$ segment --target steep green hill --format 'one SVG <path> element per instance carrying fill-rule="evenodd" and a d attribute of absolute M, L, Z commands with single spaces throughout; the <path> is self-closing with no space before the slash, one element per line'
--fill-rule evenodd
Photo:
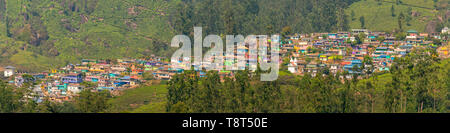
<path fill-rule="evenodd" d="M 448 15 L 446 15 L 448 11 L 448 4 L 449 0 L 361 0 L 361 1 L 354 3 L 346 9 L 346 13 L 349 19 L 351 28 L 362 28 L 360 18 L 364 15 L 365 27 L 366 28 L 377 31 L 392 31 L 395 29 L 399 29 L 399 17 L 402 13 L 404 17 L 402 20 L 402 29 L 405 31 L 410 29 L 414 29 L 421 32 L 427 31 L 428 32 L 432 32 L 436 31 L 444 25 L 448 25 Z"/>
<path fill-rule="evenodd" d="M 273 34 L 282 32 L 286 34 L 299 33 L 344 31 L 350 28 L 361 28 L 359 17 L 365 16 L 365 27 L 379 31 L 391 31 L 398 27 L 398 17 L 402 11 L 405 16 L 402 23 L 404 30 L 415 29 L 419 31 L 434 31 L 444 26 L 450 26 L 448 19 L 450 15 L 448 8 L 448 0 L 322 0 L 318 1 L 304 0 L 198 0 L 38 0 L 0 0 L 0 66 L 12 65 L 24 70 L 37 71 L 47 70 L 71 63 L 78 63 L 82 58 L 105 59 L 111 59 L 127 57 L 135 58 L 154 54 L 157 55 L 168 56 L 175 50 L 169 46 L 170 39 L 177 33 L 191 34 L 193 26 L 202 26 L 205 34 Z M 394 9 L 394 15 L 390 12 L 392 5 Z"/>
<path fill-rule="evenodd" d="M 153 54 L 158 55 L 169 55 L 173 50 L 168 45 L 171 38 L 177 33 L 191 34 L 193 26 L 202 26 L 206 34 L 272 34 L 281 32 L 281 29 L 291 27 L 293 32 L 327 32 L 339 29 L 347 29 L 343 8 L 358 0 L 325 0 L 321 1 L 299 0 L 282 0 L 278 1 L 268 0 L 197 0 L 193 1 L 189 0 L 41 0 L 37 1 L 25 0 L 0 0 L 0 66 L 11 65 L 27 70 L 39 71 L 53 68 L 70 63 L 76 63 L 83 58 L 108 59 L 127 57 L 140 57 Z"/>
<path fill-rule="evenodd" d="M 76 63 L 83 58 L 95 58 L 99 59 L 129 57 L 137 57 L 154 54 L 159 55 L 163 55 L 170 52 L 167 44 L 173 36 L 174 32 L 170 25 L 169 16 L 173 5 L 180 1 L 176 0 L 41 0 L 37 1 L 23 0 L 0 0 L 0 63 L 3 65 L 14 65 L 26 70 L 44 70 L 69 63 Z"/>

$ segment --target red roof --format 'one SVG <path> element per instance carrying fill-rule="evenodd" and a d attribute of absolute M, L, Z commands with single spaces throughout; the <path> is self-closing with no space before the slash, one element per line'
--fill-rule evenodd
<path fill-rule="evenodd" d="M 339 63 L 342 65 L 347 65 L 352 63 L 350 62 L 347 61 Z"/>

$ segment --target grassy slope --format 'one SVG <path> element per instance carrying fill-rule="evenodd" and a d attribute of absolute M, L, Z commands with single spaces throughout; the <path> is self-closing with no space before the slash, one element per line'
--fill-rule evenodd
<path fill-rule="evenodd" d="M 62 63 L 60 60 L 54 59 L 40 55 L 38 55 L 38 54 L 26 51 L 19 51 L 18 53 L 10 57 L 10 61 L 11 61 L 20 66 L 20 68 L 25 70 L 29 70 L 36 69 L 33 67 L 39 66 L 39 68 L 49 70 Z"/>
<path fill-rule="evenodd" d="M 24 14 L 29 14 L 30 20 L 34 17 L 33 12 L 38 13 L 43 25 L 49 36 L 48 42 L 52 42 L 51 46 L 58 50 L 59 56 L 50 56 L 37 53 L 45 46 L 39 46 L 25 45 L 26 41 L 6 37 L 6 30 L 4 20 L 0 21 L 0 54 L 2 54 L 0 62 L 0 66 L 12 65 L 21 67 L 25 63 L 20 63 L 15 59 L 30 59 L 30 56 L 20 57 L 17 56 L 31 55 L 18 52 L 24 46 L 28 47 L 26 52 L 36 53 L 43 59 L 35 60 L 26 60 L 28 67 L 33 68 L 37 71 L 47 70 L 47 66 L 38 64 L 50 64 L 54 60 L 59 60 L 57 66 L 66 65 L 66 63 L 77 63 L 83 58 L 94 58 L 98 59 L 132 57 L 139 57 L 152 54 L 161 55 L 165 55 L 170 50 L 157 49 L 167 44 L 174 35 L 174 30 L 170 27 L 169 18 L 170 10 L 179 0 L 169 1 L 156 0 L 152 1 L 132 0 L 97 0 L 96 6 L 92 0 L 89 5 L 95 5 L 94 11 L 88 11 L 78 0 L 77 4 L 81 11 L 72 11 L 68 6 L 69 1 L 64 5 L 61 0 L 44 0 L 36 2 L 31 2 L 27 0 L 7 0 L 7 11 L 3 12 L 10 20 L 10 31 L 21 31 L 25 25 L 33 22 L 24 20 Z M 82 16 L 86 16 L 89 20 L 84 23 L 81 22 Z M 74 32 L 67 29 L 68 25 L 77 30 Z M 20 35 L 20 32 L 11 32 L 16 36 Z M 133 7 L 136 14 L 129 13 Z M 5 40 L 9 40 L 7 44 Z"/>
<path fill-rule="evenodd" d="M 166 101 L 162 101 L 164 102 L 149 103 L 151 104 L 144 105 L 130 112 L 133 113 L 165 113 L 166 111 Z"/>
<path fill-rule="evenodd" d="M 146 86 L 134 89 L 127 90 L 123 92 L 123 95 L 114 98 L 109 101 L 113 106 L 113 108 L 112 112 L 123 112 L 148 113 L 165 112 L 165 106 L 167 90 L 167 85 L 153 85 L 151 86 Z M 156 89 L 156 94 L 155 91 L 155 87 Z"/>
<path fill-rule="evenodd" d="M 378 1 L 377 3 L 376 0 L 362 0 L 355 3 L 350 6 L 350 7 L 346 9 L 346 13 L 349 17 L 350 23 L 350 28 L 361 28 L 361 24 L 359 18 L 364 15 L 366 28 L 377 31 L 391 31 L 396 28 L 398 28 L 398 16 L 402 11 L 404 15 L 407 15 L 407 11 L 409 6 L 403 5 L 396 5 L 395 2 L 397 0 L 383 0 L 388 2 L 382 2 L 382 5 L 378 5 Z M 404 25 L 404 30 L 414 29 L 421 32 L 425 31 L 425 27 L 428 22 L 434 17 L 434 12 L 433 10 L 415 7 L 412 7 L 412 11 L 416 11 L 421 13 L 421 16 L 415 17 L 412 18 L 411 23 L 410 21 L 411 26 Z M 403 4 L 415 5 L 428 8 L 434 8 L 433 6 L 434 2 L 431 0 L 402 0 Z M 391 12 L 391 8 L 393 4 L 394 6 L 396 16 L 392 18 Z M 352 22 L 351 15 L 351 11 L 353 10 L 355 14 L 354 20 Z M 388 3 L 393 2 L 395 3 Z"/>

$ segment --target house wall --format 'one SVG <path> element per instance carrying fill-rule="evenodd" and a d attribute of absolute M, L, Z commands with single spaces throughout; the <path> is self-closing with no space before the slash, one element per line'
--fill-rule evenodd
<path fill-rule="evenodd" d="M 4 77 L 9 77 L 15 74 L 14 73 L 12 70 L 5 70 L 4 73 Z"/>

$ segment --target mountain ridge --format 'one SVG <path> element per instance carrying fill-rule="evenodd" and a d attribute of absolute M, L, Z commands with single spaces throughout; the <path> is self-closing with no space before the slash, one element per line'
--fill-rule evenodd
<path fill-rule="evenodd" d="M 191 35 L 194 26 L 202 26 L 205 34 L 252 34 L 259 33 L 269 34 L 285 32 L 286 34 L 320 32 L 346 31 L 352 28 L 360 28 L 359 19 L 352 20 L 351 10 L 357 11 L 354 17 L 358 17 L 369 11 L 360 7 L 367 5 L 374 9 L 379 9 L 386 6 L 376 7 L 379 0 L 339 0 L 335 1 L 285 0 L 276 1 L 264 0 L 225 0 L 221 1 L 211 0 L 65 0 L 42 0 L 38 1 L 22 0 L 0 0 L 0 66 L 15 66 L 26 71 L 42 71 L 77 62 L 84 58 L 97 59 L 136 58 L 152 55 L 156 55 L 169 57 L 175 49 L 169 46 L 171 38 L 177 34 Z M 377 17 L 367 16 L 367 28 L 376 31 L 391 31 L 397 27 L 396 17 L 387 16 L 392 20 L 386 21 L 377 19 Z M 417 27 L 415 30 L 422 31 L 427 27 L 434 29 L 450 24 L 436 21 L 437 19 L 431 17 L 425 22 L 417 24 L 418 18 L 411 19 L 412 26 L 406 26 L 405 29 Z M 400 5 L 396 13 L 406 12 L 404 5 Z M 421 2 L 412 3 L 408 0 L 401 0 L 405 4 L 416 5 Z M 424 16 L 432 16 L 441 12 L 423 13 Z M 441 7 L 434 7 L 428 2 L 422 5 L 431 8 L 443 8 Z M 386 16 L 386 12 L 382 12 L 377 16 Z M 374 23 L 385 23 L 380 26 Z M 390 2 L 395 0 L 384 0 Z M 428 26 L 430 23 L 435 25 Z"/>
<path fill-rule="evenodd" d="M 168 1 L 156 0 L 151 1 L 133 0 L 83 0 L 79 1 L 71 0 L 45 0 L 39 1 L 17 0 L 0 0 L 4 6 L 0 7 L 0 30 L 1 60 L 1 64 L 12 64 L 26 70 L 43 70 L 52 68 L 81 60 L 83 58 L 94 58 L 99 59 L 133 57 L 140 57 L 152 54 L 164 55 L 170 51 L 167 45 L 174 33 L 169 23 L 168 17 L 166 15 L 170 12 L 171 6 L 180 1 L 177 0 Z M 28 63 L 19 61 L 18 59 L 30 59 Z M 42 62 L 45 64 L 36 64 L 35 62 Z M 17 58 L 17 56 L 25 56 L 27 57 Z M 52 62 L 44 61 L 46 60 L 53 60 Z"/>

